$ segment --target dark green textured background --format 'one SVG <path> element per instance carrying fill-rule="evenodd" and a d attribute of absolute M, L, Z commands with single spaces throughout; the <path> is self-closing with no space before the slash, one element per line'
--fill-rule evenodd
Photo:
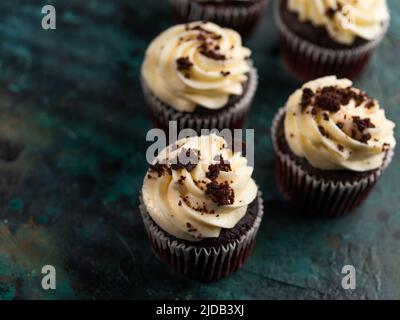
<path fill-rule="evenodd" d="M 278 194 L 273 177 L 273 160 L 269 131 L 272 116 L 299 84 L 285 73 L 277 56 L 276 33 L 270 6 L 258 31 L 248 42 L 260 75 L 260 84 L 247 126 L 256 130 L 256 163 L 255 176 L 263 191 L 265 200 L 265 214 L 254 253 L 243 269 L 227 279 L 211 284 L 195 283 L 176 273 L 155 258 L 150 250 L 138 210 L 138 194 L 146 168 L 145 153 L 147 145 L 145 135 L 150 126 L 138 81 L 144 51 L 151 39 L 172 24 L 167 1 L 154 0 L 140 1 L 130 0 L 52 1 L 2 0 L 0 4 L 0 299 L 25 298 L 51 299 L 60 298 L 144 298 L 213 299 L 282 298 L 400 298 L 400 159 L 397 155 L 368 200 L 351 216 L 334 220 L 308 220 L 297 216 L 295 209 Z M 400 53 L 400 1 L 389 0 L 392 14 L 391 28 L 366 72 L 355 84 L 380 101 L 390 118 L 400 123 L 400 69 L 398 60 Z M 55 4 L 57 11 L 57 31 L 41 30 L 41 6 L 50 3 Z M 57 270 L 57 288 L 54 292 L 41 290 L 41 266 L 53 264 Z M 341 267 L 351 263 L 357 268 L 357 289 L 352 291 L 341 290 Z"/>

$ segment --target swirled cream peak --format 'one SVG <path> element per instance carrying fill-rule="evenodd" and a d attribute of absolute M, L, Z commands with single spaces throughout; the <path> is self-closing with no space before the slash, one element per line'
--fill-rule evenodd
<path fill-rule="evenodd" d="M 317 27 L 325 27 L 332 39 L 340 43 L 351 45 L 355 40 L 358 37 L 369 41 L 375 39 L 381 35 L 383 31 L 384 25 L 389 19 L 389 12 L 387 7 L 386 0 L 288 0 L 288 9 L 298 13 L 300 21 L 305 22 L 310 22 Z"/>
<path fill-rule="evenodd" d="M 334 76 L 328 76 L 307 83 L 290 97 L 286 104 L 285 129 L 285 136 L 291 150 L 299 157 L 305 157 L 312 166 L 321 169 L 342 169 L 362 172 L 379 168 L 383 163 L 388 150 L 394 148 L 396 143 L 394 136 L 394 123 L 386 118 L 384 110 L 380 108 L 378 101 L 372 99 L 364 92 L 353 87 L 351 81 L 346 79 L 338 79 Z"/>
<path fill-rule="evenodd" d="M 234 153 L 223 138 L 216 135 L 209 135 L 182 139 L 164 149 L 150 168 L 144 180 L 142 191 L 143 199 L 149 214 L 159 227 L 177 238 L 192 241 L 198 241 L 204 238 L 218 237 L 222 228 L 233 228 L 246 213 L 248 205 L 255 199 L 258 191 L 255 182 L 251 177 L 253 168 L 247 165 L 247 160 L 238 153 Z"/>
<path fill-rule="evenodd" d="M 142 68 L 142 76 L 153 93 L 163 102 L 179 111 L 193 112 L 198 105 L 210 109 L 219 109 L 226 105 L 230 95 L 241 95 L 243 91 L 243 85 L 248 79 L 247 75 L 250 70 L 250 66 L 247 60 L 251 53 L 249 49 L 242 46 L 241 38 L 238 33 L 230 29 L 222 28 L 215 24 L 208 22 L 193 22 L 193 23 L 174 26 L 162 33 L 152 42 L 147 50 Z"/>

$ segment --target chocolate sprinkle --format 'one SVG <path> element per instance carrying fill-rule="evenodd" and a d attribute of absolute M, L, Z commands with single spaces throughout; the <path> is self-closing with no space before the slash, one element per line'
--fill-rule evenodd
<path fill-rule="evenodd" d="M 354 128 L 352 131 L 352 138 L 359 141 L 363 143 L 367 143 L 372 137 L 370 133 L 365 133 L 365 130 L 371 128 L 375 128 L 375 126 L 370 120 L 370 118 L 366 118 L 362 119 L 358 116 L 353 116 L 353 123 L 361 134 L 361 136 L 357 136 L 356 130 Z"/>
<path fill-rule="evenodd" d="M 303 111 L 310 105 L 313 97 L 314 97 L 314 93 L 311 89 L 307 88 L 304 88 L 300 104 L 301 108 L 302 106 Z"/>
<path fill-rule="evenodd" d="M 361 142 L 366 144 L 372 137 L 370 133 L 366 133 L 364 134 L 363 134 L 359 140 Z"/>
<path fill-rule="evenodd" d="M 203 201 L 202 206 L 199 206 L 197 202 L 197 207 L 192 206 L 192 205 L 188 199 L 187 198 L 189 197 L 185 196 L 186 197 L 181 196 L 181 198 L 185 204 L 193 210 L 202 213 L 200 214 L 208 213 L 208 210 L 205 203 Z"/>
<path fill-rule="evenodd" d="M 384 143 L 382 149 L 383 152 L 385 152 L 389 150 L 390 148 L 390 144 L 388 143 Z"/>
<path fill-rule="evenodd" d="M 372 100 L 370 100 L 365 104 L 365 108 L 370 109 L 374 107 L 375 105 L 375 101 L 371 99 Z"/>
<path fill-rule="evenodd" d="M 193 65 L 193 64 L 189 59 L 188 57 L 181 57 L 176 60 L 178 70 L 181 71 L 186 71 L 190 70 L 190 69 Z"/>
<path fill-rule="evenodd" d="M 337 11 L 337 10 L 334 9 L 330 7 L 330 8 L 327 9 L 325 13 L 327 17 L 331 19 L 333 18 Z"/>
<path fill-rule="evenodd" d="M 323 110 L 326 110 L 334 113 L 339 111 L 340 109 L 342 97 L 340 90 L 334 87 L 330 86 L 331 87 L 325 87 L 319 92 L 317 94 L 315 98 L 315 106 Z"/>
<path fill-rule="evenodd" d="M 149 167 L 149 171 L 153 173 L 157 173 L 158 177 L 160 177 L 167 173 L 167 174 L 171 174 L 171 171 L 169 167 L 165 164 L 161 164 L 158 162 L 153 165 L 150 165 Z"/>
<path fill-rule="evenodd" d="M 201 25 L 197 25 L 195 26 L 191 28 L 190 29 L 187 25 L 187 30 L 195 30 L 200 31 L 207 34 L 214 34 L 214 33 L 206 29 L 204 29 Z"/>
<path fill-rule="evenodd" d="M 187 178 L 184 176 L 180 176 L 180 178 L 178 180 L 178 184 L 183 185 L 183 181 Z"/>
<path fill-rule="evenodd" d="M 358 128 L 360 132 L 364 131 L 366 129 L 371 128 L 375 128 L 375 125 L 371 122 L 370 118 L 366 118 L 362 119 L 358 116 L 353 116 L 353 122 Z"/>
<path fill-rule="evenodd" d="M 330 138 L 329 134 L 328 134 L 323 126 L 318 126 L 318 128 L 320 132 L 324 137 L 329 138 Z"/>
<path fill-rule="evenodd" d="M 219 161 L 221 161 L 217 164 L 213 164 L 209 165 L 208 170 L 207 174 L 206 172 L 206 177 L 213 181 L 217 179 L 219 175 L 220 171 L 222 171 L 226 172 L 231 171 L 231 167 L 229 163 L 225 162 L 221 154 L 219 157 Z"/>
<path fill-rule="evenodd" d="M 339 111 L 342 105 L 346 105 L 352 100 L 354 100 L 357 107 L 361 105 L 363 102 L 368 101 L 366 107 L 370 108 L 371 100 L 373 105 L 375 103 L 370 99 L 366 93 L 361 91 L 359 92 L 355 91 L 353 87 L 344 88 L 340 88 L 333 86 L 329 86 L 321 89 L 318 89 L 316 93 L 314 94 L 311 89 L 305 88 L 302 95 L 300 105 L 303 111 L 309 106 L 313 106 L 323 110 L 328 111 L 335 113 Z"/>
<path fill-rule="evenodd" d="M 325 14 L 329 19 L 333 19 L 335 17 L 336 13 L 342 11 L 342 5 L 339 3 L 337 3 L 337 8 L 334 8 L 330 7 L 326 10 Z"/>
<path fill-rule="evenodd" d="M 229 185 L 228 182 L 218 183 L 218 182 L 214 180 L 207 184 L 206 194 L 210 196 L 213 201 L 219 205 L 217 206 L 230 205 L 234 203 L 235 196 L 234 191 Z"/>
<path fill-rule="evenodd" d="M 202 46 L 200 49 L 200 53 L 208 58 L 215 60 L 226 60 L 226 56 L 217 52 L 216 51 L 211 49 L 205 48 Z"/>

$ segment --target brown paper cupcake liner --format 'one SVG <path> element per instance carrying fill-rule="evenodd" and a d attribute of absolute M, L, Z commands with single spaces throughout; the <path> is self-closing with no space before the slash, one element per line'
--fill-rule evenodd
<path fill-rule="evenodd" d="M 309 41 L 303 39 L 290 30 L 281 18 L 280 7 L 281 0 L 276 0 L 274 6 L 274 14 L 279 33 L 279 47 L 281 56 L 284 64 L 290 73 L 300 80 L 306 81 L 329 75 L 333 75 L 353 79 L 360 75 L 369 61 L 375 49 L 379 44 L 387 31 L 389 23 L 384 26 L 382 34 L 375 39 L 355 48 L 343 49 L 333 49 L 321 47 Z"/>
<path fill-rule="evenodd" d="M 140 198 L 140 210 L 149 239 L 153 250 L 157 256 L 170 265 L 177 271 L 197 281 L 215 281 L 221 278 L 228 276 L 240 268 L 245 262 L 251 254 L 255 243 L 255 239 L 263 216 L 263 202 L 261 192 L 259 192 L 257 197 L 258 203 L 258 212 L 253 225 L 244 235 L 228 244 L 217 247 L 204 247 L 189 245 L 185 242 L 181 242 L 178 240 L 172 240 L 168 234 L 158 227 L 149 216 L 141 195 Z"/>
<path fill-rule="evenodd" d="M 251 106 L 258 84 L 258 77 L 257 70 L 253 67 L 251 67 L 247 88 L 240 100 L 235 103 L 232 106 L 226 107 L 226 111 L 207 116 L 203 115 L 197 115 L 196 112 L 191 113 L 178 111 L 167 105 L 163 102 L 155 95 L 151 91 L 145 80 L 141 77 L 141 83 L 146 103 L 149 108 L 151 116 L 155 126 L 167 132 L 168 134 L 168 129 L 169 121 L 177 121 L 177 127 L 178 131 L 189 128 L 194 130 L 199 134 L 201 134 L 201 129 L 215 129 L 222 130 L 226 128 L 231 130 L 236 129 L 241 129 L 246 119 L 247 114 Z"/>
<path fill-rule="evenodd" d="M 303 170 L 289 155 L 281 151 L 277 139 L 277 129 L 280 122 L 285 113 L 285 109 L 281 108 L 276 115 L 274 119 L 271 131 L 271 135 L 275 152 L 275 159 L 276 166 L 275 170 L 277 183 L 279 190 L 302 209 L 302 213 L 308 216 L 321 217 L 335 217 L 344 215 L 349 213 L 362 203 L 369 193 L 386 167 L 390 164 L 394 153 L 393 150 L 389 152 L 382 167 L 378 170 L 374 171 L 368 176 L 357 181 L 347 182 L 336 182 L 319 179 Z"/>
<path fill-rule="evenodd" d="M 253 4 L 244 6 L 227 4 L 225 5 L 218 4 L 202 3 L 192 0 L 170 0 L 172 7 L 175 20 L 180 23 L 204 20 L 207 21 L 211 21 L 221 26 L 231 28 L 240 32 L 242 36 L 247 36 L 251 34 L 260 22 L 265 8 L 270 0 L 264 0 L 254 1 Z"/>

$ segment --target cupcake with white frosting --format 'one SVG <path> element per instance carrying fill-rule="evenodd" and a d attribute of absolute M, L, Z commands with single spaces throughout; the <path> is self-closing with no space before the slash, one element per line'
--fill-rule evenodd
<path fill-rule="evenodd" d="M 378 102 L 362 91 L 353 87 L 349 79 L 338 79 L 333 75 L 309 82 L 290 96 L 284 108 L 280 109 L 275 118 L 272 129 L 273 144 L 276 154 L 276 175 L 279 189 L 292 200 L 303 208 L 306 214 L 320 216 L 337 216 L 350 212 L 365 199 L 381 174 L 391 161 L 396 143 L 394 136 L 394 123 L 385 117 L 385 113 Z"/>
<path fill-rule="evenodd" d="M 170 264 L 178 271 L 198 280 L 207 281 L 215 280 L 229 275 L 240 267 L 251 253 L 263 212 L 262 200 L 258 187 L 252 177 L 253 168 L 247 165 L 247 160 L 240 153 L 232 152 L 224 138 L 214 135 L 187 138 L 182 139 L 164 149 L 149 168 L 144 179 L 141 195 L 141 213 L 154 251 L 163 260 Z"/>
<path fill-rule="evenodd" d="M 241 33 L 242 36 L 247 36 L 251 34 L 259 24 L 269 0 L 169 0 L 172 6 L 174 18 L 179 23 L 183 23 L 193 21 L 199 21 L 204 20 L 211 21 L 225 27 L 231 28 Z"/>
<path fill-rule="evenodd" d="M 294 75 L 302 80 L 309 80 L 331 74 L 352 79 L 358 76 L 364 69 L 387 30 L 390 18 L 386 0 L 277 0 L 275 4 L 275 14 L 280 36 L 279 40 L 281 55 L 286 66 Z"/>
<path fill-rule="evenodd" d="M 145 98 L 156 126 L 167 131 L 170 121 L 177 121 L 178 129 L 192 128 L 200 134 L 201 129 L 232 129 L 241 128 L 252 102 L 258 82 L 257 73 L 250 60 L 251 51 L 242 45 L 240 34 L 232 30 L 221 28 L 215 24 L 207 22 L 196 22 L 188 24 L 178 25 L 170 28 L 154 39 L 147 50 L 142 67 L 142 85 Z"/>

